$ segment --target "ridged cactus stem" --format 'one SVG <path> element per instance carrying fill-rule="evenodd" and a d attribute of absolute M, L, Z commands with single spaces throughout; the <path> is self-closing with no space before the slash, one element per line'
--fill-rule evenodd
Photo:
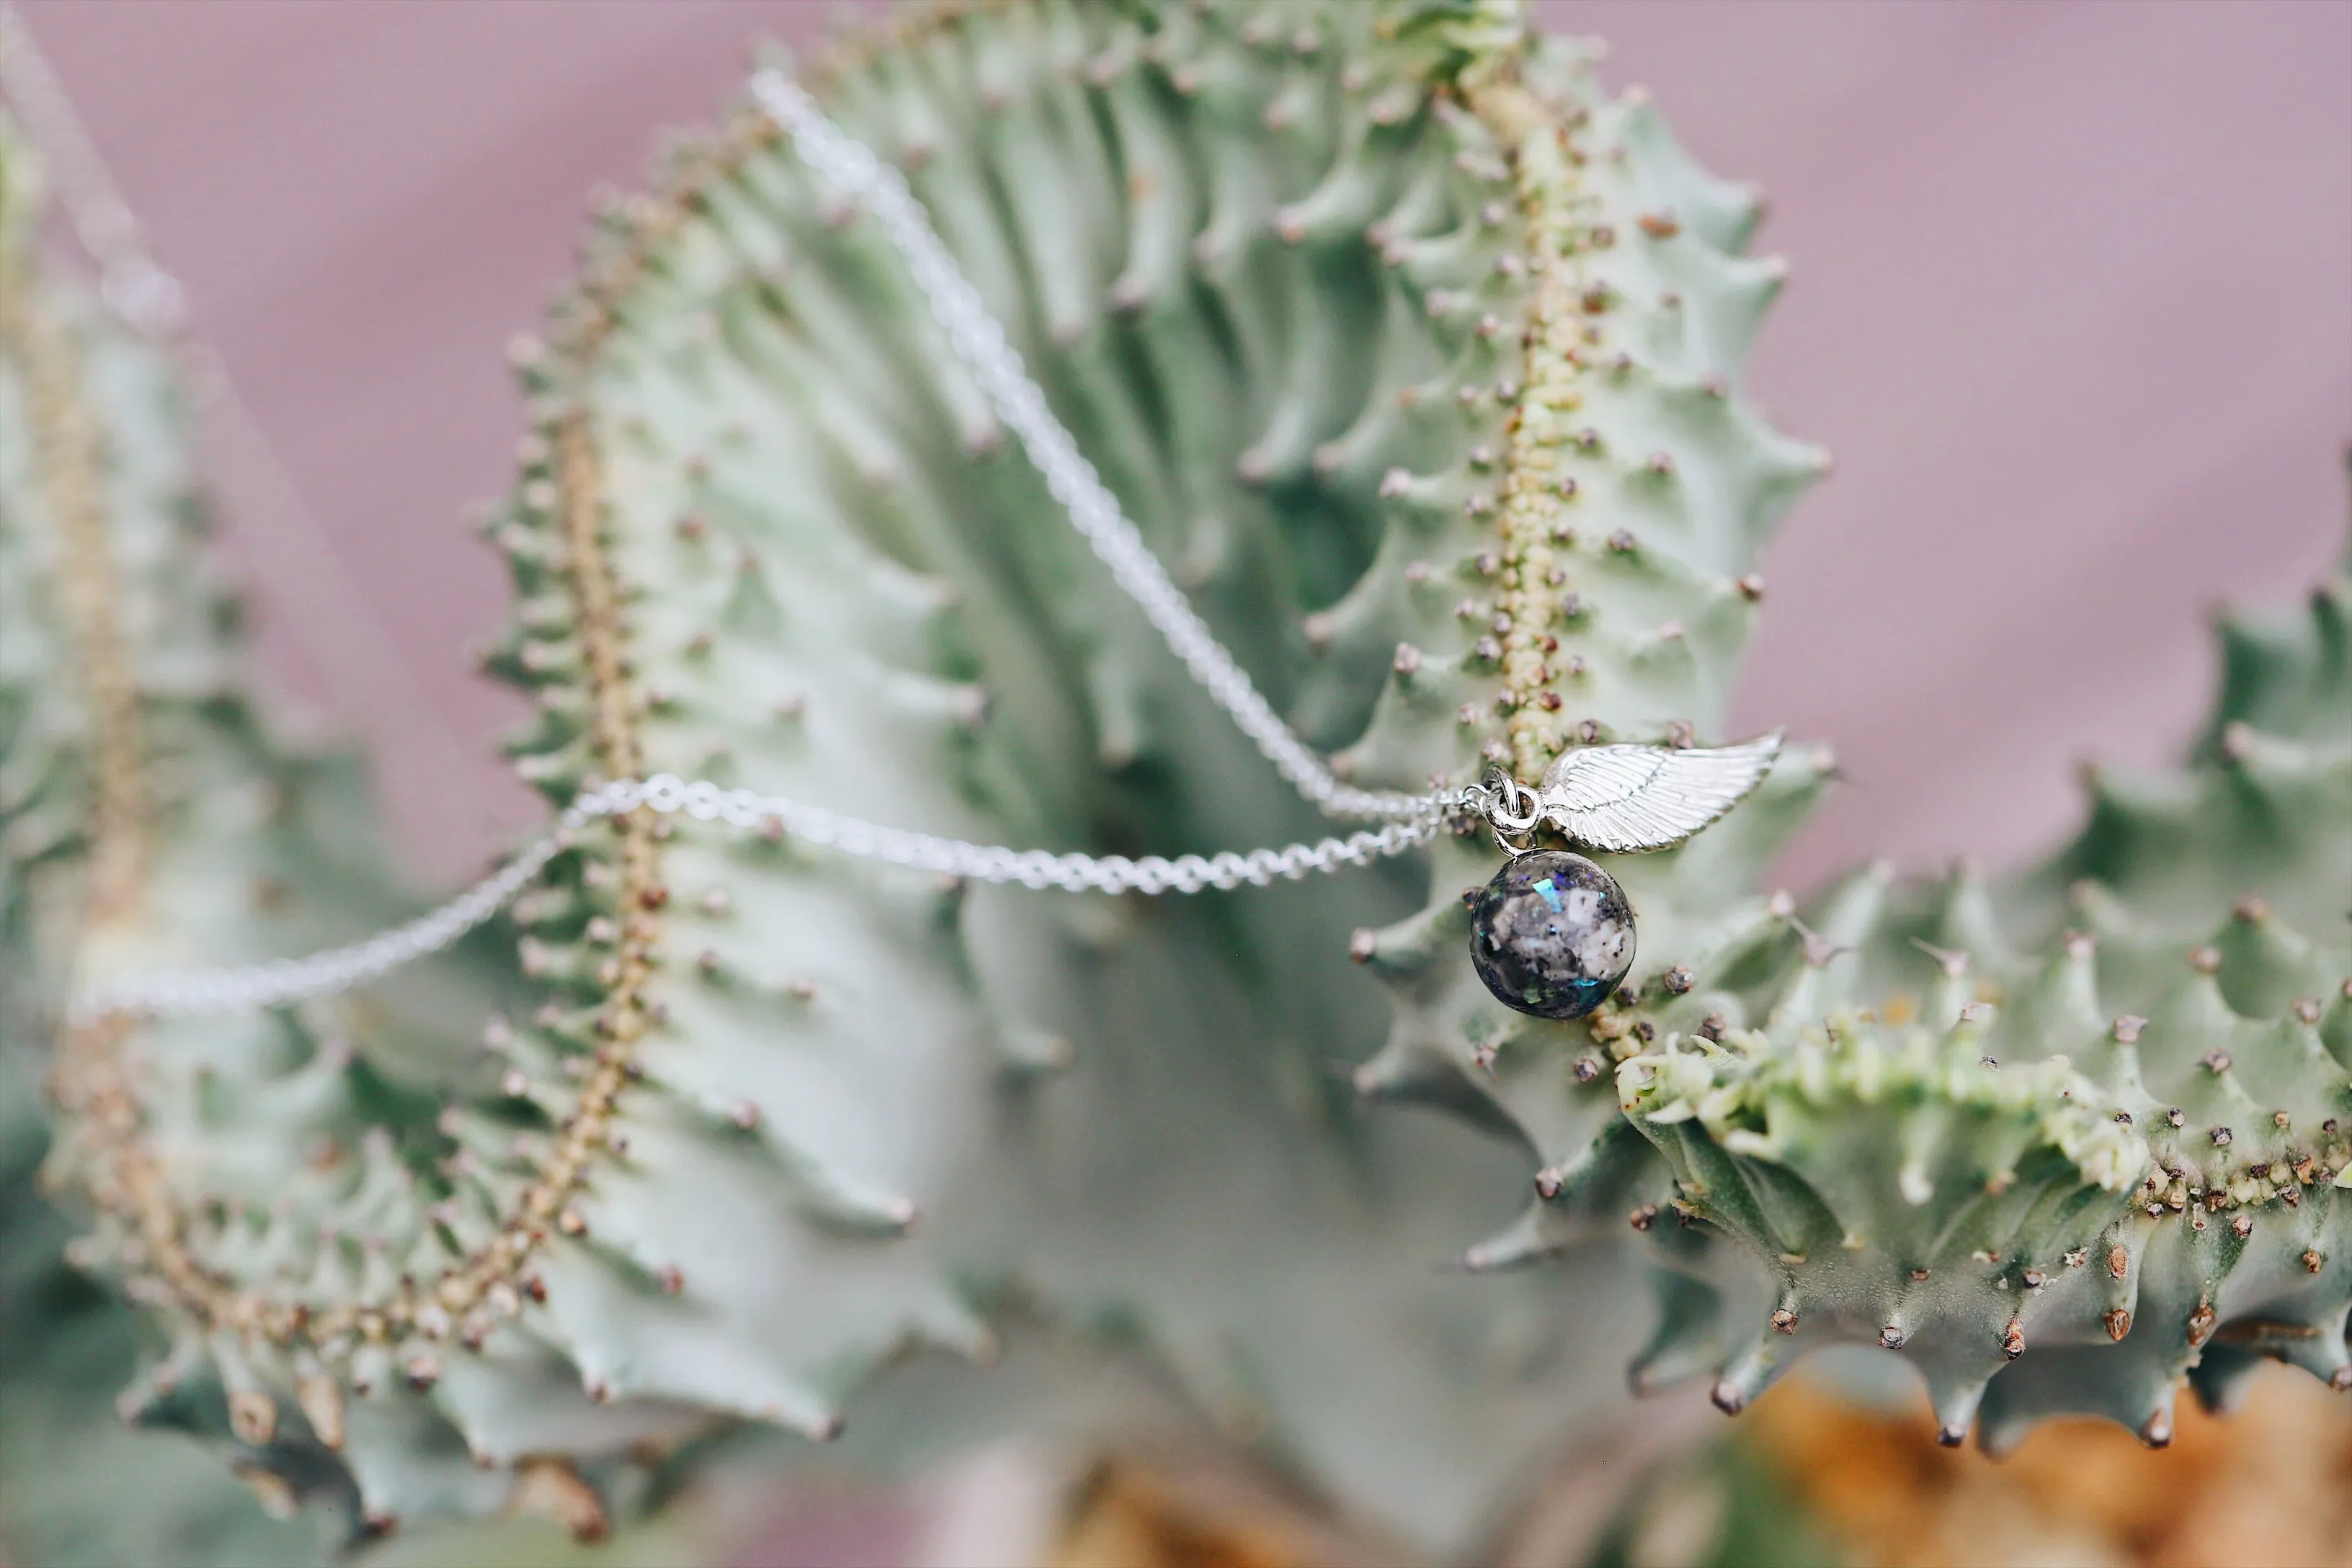
<path fill-rule="evenodd" d="M 1555 715 L 1564 705 L 1559 688 L 1581 674 L 1582 657 L 1560 651 L 1559 624 L 1574 531 L 1566 520 L 1566 503 L 1576 492 L 1577 479 L 1558 459 L 1575 438 L 1567 423 L 1581 404 L 1583 283 L 1575 259 L 1584 236 L 1575 219 L 1574 153 L 1561 116 L 1505 71 L 1511 55 L 1475 57 L 1462 77 L 1470 105 L 1510 153 L 1526 233 L 1524 264 L 1533 276 L 1524 324 L 1525 370 L 1514 396 L 1496 395 L 1512 407 L 1498 497 L 1477 500 L 1498 510 L 1502 582 L 1494 625 L 1501 641 L 1499 707 L 1507 713 L 1507 757 L 1517 778 L 1537 779 L 1565 742 Z"/>
<path fill-rule="evenodd" d="M 855 1400 L 892 1459 L 1026 1420 L 1100 1433 L 1135 1417 L 1088 1378 L 1105 1354 L 1149 1370 L 1152 1405 L 1274 1459 L 1433 1550 L 1473 1541 L 1542 1450 L 1621 1418 L 1614 1347 L 1641 1333 L 1623 1262 L 1653 1255 L 1665 1304 L 1633 1381 L 1702 1375 L 1737 1409 L 1816 1344 L 1876 1343 L 1920 1368 L 1946 1431 L 2005 1444 L 2049 1412 L 2096 1409 L 2160 1439 L 2180 1374 L 2217 1401 L 2263 1355 L 2342 1380 L 2352 1247 L 2336 1237 L 2352 1026 L 2340 952 L 2294 933 L 2341 905 L 2345 587 L 2334 584 L 2302 626 L 2233 629 L 2222 712 L 2186 780 L 2100 779 L 2092 830 L 2046 874 L 2007 889 L 1962 876 L 1919 889 L 1870 867 L 1804 907 L 1758 880 L 1834 775 L 1826 752 L 1790 747 L 1745 805 L 1676 850 L 1606 858 L 1643 922 L 1636 968 L 1589 1019 L 1543 1022 L 1496 1003 L 1466 964 L 1464 894 L 1494 873 L 1483 837 L 1443 837 L 1422 861 L 1182 901 L 1036 894 L 855 863 L 788 836 L 636 812 L 583 832 L 482 942 L 374 990 L 254 1017 L 108 1024 L 66 1042 L 58 1166 L 89 1181 L 101 1215 L 84 1253 L 158 1308 L 173 1345 L 138 1398 L 304 1495 L 350 1492 L 364 1520 L 585 1496 L 732 1417 L 830 1438 Z M 1761 592 L 1757 552 L 1823 458 L 1768 426 L 1740 384 L 1780 266 L 1742 255 L 1757 201 L 1689 163 L 1644 100 L 1603 95 L 1583 48 L 1532 36 L 1501 0 L 1005 0 L 893 23 L 799 73 L 828 114 L 897 169 L 1142 539 L 1273 708 L 1354 786 L 1418 795 L 1601 741 L 1715 742 Z M 486 531 L 512 564 L 517 611 L 488 664 L 532 699 L 517 769 L 558 805 L 599 781 L 669 772 L 973 842 L 1135 856 L 1288 842 L 1321 826 L 1118 594 L 941 338 L 898 252 L 748 110 L 669 156 L 656 189 L 601 206 L 578 288 L 516 360 L 531 423 L 516 486 Z M 73 779 L 20 839 L 47 854 L 96 826 L 83 879 L 139 892 L 87 963 L 284 952 L 310 923 L 386 923 L 363 810 L 265 735 L 211 666 L 216 626 L 144 665 L 133 629 L 202 595 L 150 584 L 165 505 L 105 507 L 88 468 L 98 425 L 51 396 L 76 380 L 19 301 L 0 346 L 37 409 L 43 507 L 123 580 L 59 575 L 90 698 L 58 769 L 21 744 L 0 778 Z M 1534 1203 L 1464 1261 L 1483 1274 L 1573 1252 L 1574 1267 L 1467 1281 L 1427 1268 L 1527 1190 Z M 0 698 L 23 707 L 42 658 L 0 635 Z M 1477 1130 L 1394 1111 L 1393 1100 L 1460 1112 Z"/>
<path fill-rule="evenodd" d="M 101 427 L 84 398 L 85 367 L 60 325 L 30 300 L 21 260 L 0 258 L 0 348 L 22 368 L 30 449 L 45 510 L 55 525 L 58 601 L 85 709 L 92 782 L 89 804 L 87 874 L 78 913 L 84 943 L 100 946 L 143 904 L 147 795 L 137 695 L 120 618 L 122 605 L 102 482 Z M 140 1104 L 117 1059 L 128 1023 L 109 1018 L 70 1028 L 61 1038 L 51 1076 L 52 1093 L 77 1127 L 96 1173 L 92 1195 L 124 1217 L 142 1238 L 157 1281 L 209 1317 L 222 1317 L 232 1298 L 187 1250 L 169 1191 L 140 1142 Z"/>
<path fill-rule="evenodd" d="M 84 950 L 102 952 L 145 903 L 146 766 L 137 693 L 120 618 L 123 604 L 103 488 L 100 426 L 84 397 L 86 368 L 56 321 L 31 304 L 19 266 L 0 264 L 0 347 L 23 368 L 32 455 L 58 549 L 58 600 L 84 698 L 92 781 L 89 808 L 89 847 L 79 914 Z M 95 1202 L 119 1215 L 142 1240 L 150 1281 L 202 1319 L 225 1329 L 248 1322 L 247 1303 L 191 1253 L 173 1194 L 143 1142 L 140 1100 L 119 1058 L 131 1022 L 114 1016 L 73 1026 L 63 1031 L 50 1076 L 51 1091 L 67 1118 Z M 248 1414 L 244 1420 L 266 1437 L 272 1421 Z"/>
<path fill-rule="evenodd" d="M 56 323 L 29 300 L 21 266 L 0 260 L 0 344 L 24 369 L 27 422 L 43 500 L 57 526 L 60 561 L 57 584 L 72 647 L 73 670 L 87 706 L 95 782 L 88 823 L 92 841 L 85 919 L 95 931 L 135 907 L 141 897 L 145 805 L 136 688 L 131 679 L 118 617 L 121 604 L 101 483 L 101 428 L 82 397 L 81 368 L 72 345 Z"/>
<path fill-rule="evenodd" d="M 1349 927 L 1393 920 L 1416 891 L 1393 872 L 1168 912 L 915 883 L 639 813 L 586 834 L 516 909 L 522 1019 L 483 1033 L 383 1026 L 367 1005 L 90 1034 L 124 1073 L 68 1089 L 65 1146 L 106 1216 L 89 1250 L 162 1310 L 175 1342 L 140 1401 L 205 1430 L 218 1408 L 241 1460 L 299 1490 L 347 1474 L 367 1522 L 514 1496 L 499 1468 L 551 1450 L 593 1465 L 740 1414 L 830 1436 L 850 1394 L 915 1344 L 989 1355 L 998 1300 L 1034 1300 L 1058 1332 L 1104 1324 L 1156 1359 L 1234 1437 L 1284 1448 L 1343 1495 L 1424 1540 L 1462 1540 L 1523 1467 L 1513 1451 L 1468 1455 L 1441 1435 L 1498 1421 L 1539 1447 L 1615 1401 L 1617 1380 L 1559 1341 L 1626 1315 L 1597 1274 L 1591 1312 L 1557 1315 L 1554 1284 L 1428 1279 L 1508 1156 L 1339 1093 L 1377 1028 L 1379 1002 L 1341 951 Z M 1366 784 L 1413 793 L 1617 732 L 1685 741 L 1719 722 L 1719 660 L 1746 635 L 1748 555 L 1812 461 L 1728 395 L 1769 270 L 1733 257 L 1748 205 L 1689 167 L 1641 107 L 1607 105 L 1574 48 L 1532 46 L 1507 5 L 1119 6 L 1039 2 L 937 13 L 805 73 L 855 132 L 900 165 L 1121 501 L 1268 697 Z M 664 191 L 614 205 L 547 349 L 520 357 L 535 431 L 499 540 L 522 599 L 499 667 L 533 689 L 541 724 L 520 763 L 550 797 L 654 769 L 824 794 L 878 786 L 896 818 L 989 840 L 1173 850 L 1295 837 L 1302 815 L 1094 574 L 857 215 L 815 191 L 761 117 L 675 159 Z M 317 891 L 321 838 L 238 823 L 221 855 L 191 860 L 239 764 L 174 731 L 216 784 L 179 802 L 142 943 L 181 947 L 189 913 L 241 898 L 237 856 L 293 857 Z M 1436 1050 L 1523 1068 L 1523 1047 L 1433 995 Z M 1187 1260 L 1198 1237 L 1254 1209 L 1225 1289 Z M 1425 1334 L 1433 1363 L 1360 1385 L 1348 1365 Z M 1432 931 L 1456 952 L 1450 887 L 1473 851 L 1442 846 Z M 1313 1291 L 1265 1299 L 1258 1283 L 1313 1254 Z M 1381 1307 L 1336 1337 L 1328 1296 Z M 1384 978 L 1423 962 L 1395 945 L 1370 955 Z M 229 946 L 281 940 L 260 917 Z"/>

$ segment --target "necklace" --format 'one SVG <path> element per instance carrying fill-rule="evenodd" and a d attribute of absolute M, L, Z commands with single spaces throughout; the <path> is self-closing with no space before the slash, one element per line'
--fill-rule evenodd
<path fill-rule="evenodd" d="M 1564 752 L 1532 788 L 1496 765 L 1481 782 L 1418 795 L 1351 786 L 1292 731 L 1174 584 L 1069 433 L 897 171 L 829 120 L 803 89 L 772 68 L 751 78 L 751 93 L 814 171 L 869 213 L 909 270 L 951 347 L 1039 472 L 1053 498 L 1191 676 L 1303 798 L 1330 816 L 1381 822 L 1342 837 L 1243 852 L 1129 858 L 979 845 L 879 825 L 805 804 L 665 773 L 589 787 L 565 807 L 554 829 L 497 871 L 425 916 L 345 947 L 238 968 L 123 973 L 83 991 L 69 1010 L 78 1026 L 116 1016 L 177 1016 L 262 1009 L 342 993 L 449 945 L 515 899 L 591 822 L 642 810 L 769 831 L 883 864 L 1044 890 L 1163 893 L 1265 884 L 1399 855 L 1449 831 L 1490 830 L 1508 860 L 1469 901 L 1471 961 L 1483 982 L 1504 1005 L 1536 1016 L 1566 1020 L 1590 1012 L 1618 988 L 1635 958 L 1634 912 L 1619 883 L 1591 858 L 1538 846 L 1535 835 L 1547 825 L 1568 841 L 1609 853 L 1659 849 L 1685 841 L 1725 814 L 1760 782 L 1781 744 L 1779 732 L 1730 747 L 1598 744 Z"/>

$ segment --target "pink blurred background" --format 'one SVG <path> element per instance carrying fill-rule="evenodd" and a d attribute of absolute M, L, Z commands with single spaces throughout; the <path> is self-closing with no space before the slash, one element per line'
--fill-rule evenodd
<path fill-rule="evenodd" d="M 2292 596 L 2342 548 L 2352 418 L 2352 6 L 2336 0 L 2073 0 L 2065 5 L 1794 0 L 1546 0 L 1547 24 L 1609 37 L 1612 84 L 1650 86 L 1684 141 L 1709 165 L 1772 193 L 1764 246 L 1791 258 L 1795 279 L 1765 338 L 1754 387 L 1780 424 L 1837 452 L 1838 472 L 1797 511 L 1768 563 L 1769 613 L 1742 704 L 1744 721 L 1835 742 L 1853 781 L 1786 868 L 1798 883 L 1855 856 L 2010 858 L 2049 839 L 2073 818 L 2071 764 L 2092 755 L 2155 762 L 2177 748 L 2210 686 L 2202 611 L 2216 600 Z M 789 0 L 584 0 L 424 5 L 381 0 L 30 0 L 25 10 L 300 501 L 247 458 L 229 467 L 238 543 L 286 683 L 378 744 L 396 807 L 436 876 L 469 868 L 540 814 L 489 756 L 516 704 L 471 675 L 466 650 L 498 624 L 503 574 L 466 525 L 469 507 L 502 489 L 519 426 L 501 352 L 565 273 L 591 184 L 634 180 L 657 127 L 698 121 L 736 86 L 749 37 L 804 36 L 841 6 Z M 306 510 L 328 549 L 303 546 Z"/>

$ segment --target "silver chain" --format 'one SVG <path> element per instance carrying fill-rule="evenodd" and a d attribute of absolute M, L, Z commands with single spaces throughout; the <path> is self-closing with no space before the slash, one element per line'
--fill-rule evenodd
<path fill-rule="evenodd" d="M 1177 588 L 1066 428 L 1057 419 L 1016 349 L 943 244 L 898 171 L 829 120 L 800 86 L 771 68 L 753 76 L 750 89 L 763 110 L 792 136 L 800 156 L 821 175 L 862 203 L 907 264 L 951 347 L 1024 448 L 1071 521 L 1197 682 L 1307 800 L 1335 816 L 1407 817 L 1430 808 L 1432 797 L 1358 789 L 1338 779 L 1320 757 L 1290 730 Z"/>
<path fill-rule="evenodd" d="M 495 873 L 425 916 L 353 943 L 307 956 L 233 968 L 130 973 L 85 992 L 71 1009 L 73 1021 L 85 1024 L 113 1014 L 173 1016 L 247 1011 L 339 994 L 449 946 L 518 896 L 592 821 L 645 809 L 784 836 L 806 844 L 901 868 L 1042 890 L 1161 893 L 1264 885 L 1397 855 L 1435 836 L 1450 816 L 1437 806 L 1372 830 L 1274 849 L 1137 859 L 987 846 L 894 828 L 790 800 L 661 773 L 643 781 L 623 780 L 582 793 L 562 814 L 559 827 Z"/>
<path fill-rule="evenodd" d="M 801 803 L 664 773 L 585 790 L 563 810 L 557 828 L 498 871 L 425 916 L 355 943 L 303 957 L 232 968 L 122 974 L 78 998 L 70 1016 L 83 1024 L 114 1014 L 169 1016 L 252 1011 L 341 993 L 448 946 L 516 898 L 591 821 L 642 809 L 782 834 L 812 846 L 906 868 L 1036 889 L 1157 894 L 1264 884 L 1396 856 L 1433 837 L 1453 820 L 1487 816 L 1507 801 L 1485 784 L 1415 795 L 1349 786 L 1288 727 L 1174 584 L 1049 404 L 1002 327 L 961 270 L 898 173 L 830 121 L 803 89 L 772 68 L 752 77 L 750 91 L 816 173 L 865 206 L 905 262 L 949 342 L 1078 530 L 1190 674 L 1305 799 L 1332 816 L 1387 818 L 1385 826 L 1278 848 L 1137 859 L 982 845 L 887 826 Z"/>

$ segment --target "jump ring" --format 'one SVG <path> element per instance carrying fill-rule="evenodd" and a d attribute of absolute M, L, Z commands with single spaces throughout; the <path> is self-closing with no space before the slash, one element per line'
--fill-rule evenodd
<path fill-rule="evenodd" d="M 1482 814 L 1500 839 L 1504 835 L 1523 836 L 1534 829 L 1542 817 L 1542 806 L 1538 795 L 1497 768 L 1487 780 L 1488 799 Z"/>

